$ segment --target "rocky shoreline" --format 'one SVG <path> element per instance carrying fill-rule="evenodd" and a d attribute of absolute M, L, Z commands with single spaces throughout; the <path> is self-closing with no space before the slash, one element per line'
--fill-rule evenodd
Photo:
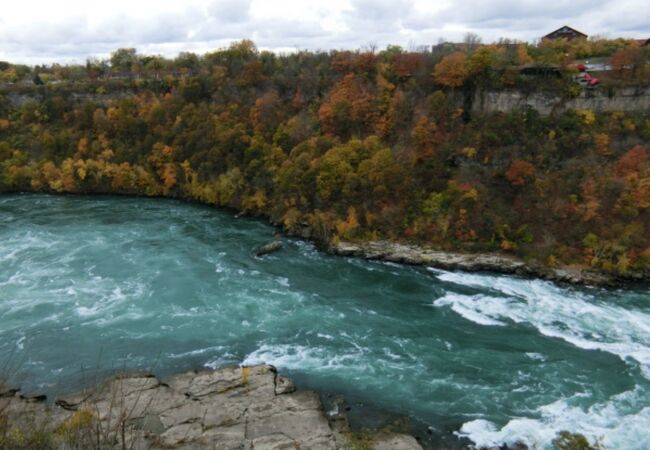
<path fill-rule="evenodd" d="M 604 287 L 618 287 L 630 282 L 634 283 L 645 282 L 649 280 L 648 274 L 636 273 L 631 273 L 624 276 L 586 270 L 579 267 L 572 267 L 550 268 L 537 264 L 529 263 L 515 257 L 496 253 L 470 253 L 448 252 L 425 247 L 382 240 L 361 242 L 331 241 L 325 249 L 333 255 L 361 257 L 370 260 L 376 260 L 415 265 L 422 265 L 447 270 L 459 270 L 471 272 L 491 272 L 541 278 L 546 280 L 563 283 Z"/>
<path fill-rule="evenodd" d="M 39 448 L 192 449 L 248 450 L 271 450 L 294 449 L 332 450 L 358 448 L 344 412 L 325 414 L 317 392 L 297 390 L 290 380 L 279 375 L 272 365 L 261 365 L 252 367 L 233 367 L 180 374 L 163 381 L 149 374 L 133 374 L 119 375 L 88 391 L 60 398 L 51 405 L 44 396 L 25 397 L 16 389 L 0 389 L 0 432 L 4 426 L 9 436 L 23 436 L 23 443 L 27 433 L 37 433 L 43 441 Z M 412 436 L 390 432 L 377 432 L 364 442 L 363 448 L 379 450 L 419 450 L 423 449 Z"/>

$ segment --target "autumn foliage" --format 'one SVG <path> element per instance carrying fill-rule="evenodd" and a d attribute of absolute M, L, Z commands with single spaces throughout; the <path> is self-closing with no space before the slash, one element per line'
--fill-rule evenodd
<path fill-rule="evenodd" d="M 508 169 L 505 174 L 506 179 L 514 186 L 521 186 L 525 184 L 527 180 L 533 177 L 535 172 L 535 167 L 530 163 L 526 161 L 520 160 L 514 160 Z"/>
<path fill-rule="evenodd" d="M 618 175 L 625 176 L 639 171 L 648 161 L 647 151 L 645 147 L 637 145 L 619 158 L 616 165 L 616 171 Z"/>
<path fill-rule="evenodd" d="M 468 75 L 467 59 L 464 52 L 456 52 L 446 56 L 435 66 L 434 75 L 435 81 L 446 87 L 456 88 L 463 85 Z"/>
<path fill-rule="evenodd" d="M 324 132 L 348 137 L 352 132 L 371 127 L 375 110 L 373 102 L 373 96 L 355 74 L 349 73 L 334 86 L 325 100 L 319 108 L 318 115 Z"/>

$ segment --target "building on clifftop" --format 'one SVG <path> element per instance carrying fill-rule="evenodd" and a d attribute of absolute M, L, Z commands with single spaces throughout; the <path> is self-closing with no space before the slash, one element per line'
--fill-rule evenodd
<path fill-rule="evenodd" d="M 580 39 L 585 39 L 589 36 L 585 34 L 566 25 L 542 37 L 542 40 L 567 39 L 567 40 Z"/>

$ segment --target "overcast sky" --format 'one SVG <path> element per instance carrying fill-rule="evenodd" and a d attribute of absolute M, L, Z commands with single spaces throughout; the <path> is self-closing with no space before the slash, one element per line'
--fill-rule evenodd
<path fill-rule="evenodd" d="M 650 38 L 650 2 L 646 0 L 393 0 L 104 0 L 4 0 L 0 10 L 0 60 L 31 64 L 75 62 L 83 63 L 88 56 L 106 57 L 117 47 L 136 47 L 140 53 L 173 56 L 180 51 L 204 52 L 227 45 L 232 41 L 247 38 L 254 40 L 259 48 L 285 52 L 297 49 L 354 49 L 374 44 L 380 49 L 391 43 L 406 47 L 436 44 L 439 40 L 460 41 L 467 32 L 477 33 L 486 43 L 502 37 L 532 41 L 565 24 L 592 36 Z"/>

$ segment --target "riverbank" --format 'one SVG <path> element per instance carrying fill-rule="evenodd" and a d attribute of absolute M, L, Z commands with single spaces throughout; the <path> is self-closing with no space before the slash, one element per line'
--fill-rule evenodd
<path fill-rule="evenodd" d="M 259 365 L 251 367 L 230 367 L 214 370 L 182 373 L 163 380 L 147 374 L 129 374 L 117 376 L 91 390 L 60 398 L 50 404 L 44 396 L 24 397 L 18 390 L 0 389 L 0 420 L 0 426 L 7 427 L 8 435 L 27 437 L 30 433 L 39 435 L 39 448 L 86 448 L 100 442 L 102 448 L 246 449 L 264 450 L 295 449 L 317 449 L 328 450 L 357 448 L 359 437 L 350 431 L 344 410 L 326 414 L 316 391 L 297 391 L 291 380 L 278 374 L 272 365 Z M 364 437 L 364 448 L 380 450 L 417 450 L 422 448 L 412 436 L 389 432 L 379 432 Z"/>
<path fill-rule="evenodd" d="M 447 270 L 459 270 L 471 272 L 491 272 L 540 278 L 554 282 L 605 287 L 619 287 L 627 283 L 647 282 L 649 278 L 647 274 L 633 272 L 623 275 L 591 271 L 581 267 L 568 267 L 552 268 L 524 261 L 513 256 L 491 253 L 473 253 L 475 254 L 442 251 L 427 247 L 381 240 L 382 241 L 351 242 L 334 240 L 325 247 L 329 253 L 340 256 L 352 256 L 368 259 L 415 265 L 420 265 Z"/>

